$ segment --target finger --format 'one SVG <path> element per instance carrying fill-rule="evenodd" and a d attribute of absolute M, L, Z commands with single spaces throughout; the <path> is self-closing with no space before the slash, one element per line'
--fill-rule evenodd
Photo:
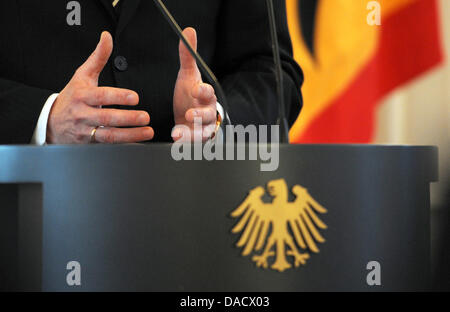
<path fill-rule="evenodd" d="M 216 131 L 217 126 L 215 125 L 217 124 L 211 124 L 207 126 L 204 126 L 203 129 L 203 140 L 204 142 L 212 138 Z"/>
<path fill-rule="evenodd" d="M 181 143 L 200 143 L 205 141 L 203 138 L 203 133 L 202 128 L 198 129 L 189 127 L 185 125 L 178 125 L 180 126 L 176 126 L 172 132 L 172 137 L 174 141 L 174 142 Z"/>
<path fill-rule="evenodd" d="M 117 88 L 107 87 L 97 87 L 93 88 L 89 88 L 81 90 L 77 99 L 91 106 L 123 105 L 130 106 L 136 106 L 139 102 L 139 95 L 135 92 L 130 90 Z"/>
<path fill-rule="evenodd" d="M 199 107 L 197 108 L 189 109 L 186 113 L 185 118 L 187 122 L 192 123 L 200 123 L 200 122 L 204 125 L 208 125 L 216 122 L 217 120 L 217 111 L 215 108 L 207 107 Z"/>
<path fill-rule="evenodd" d="M 90 56 L 87 60 L 79 69 L 79 73 L 92 79 L 98 80 L 100 74 L 107 63 L 112 53 L 113 47 L 113 41 L 112 37 L 110 33 L 105 31 L 101 35 L 100 40 L 94 52 Z"/>
<path fill-rule="evenodd" d="M 180 70 L 192 70 L 197 69 L 197 65 L 195 60 L 190 53 L 188 49 L 182 41 L 180 40 L 179 48 L 180 64 Z M 195 30 L 196 29 L 188 27 L 190 28 L 186 28 L 183 32 L 184 35 L 195 51 L 197 51 L 197 35 Z"/>
<path fill-rule="evenodd" d="M 198 100 L 201 105 L 209 105 L 217 102 L 217 100 L 214 89 L 211 85 L 204 83 L 199 83 L 194 86 L 191 93 L 192 97 L 193 97 Z"/>
<path fill-rule="evenodd" d="M 179 125 L 174 128 L 171 135 L 174 141 L 174 142 L 181 143 L 190 143 L 191 141 L 191 129 L 187 126 L 183 125 Z"/>
<path fill-rule="evenodd" d="M 149 125 L 150 121 L 150 117 L 148 113 L 144 111 L 137 111 L 114 109 L 98 109 L 92 108 L 87 111 L 88 116 L 87 120 L 87 124 L 93 126 L 116 127 L 132 127 L 145 126 Z"/>
<path fill-rule="evenodd" d="M 175 142 L 180 143 L 196 143 L 205 142 L 212 137 L 216 130 L 216 126 L 211 124 L 207 126 L 202 127 L 199 129 L 196 127 L 189 127 L 185 125 L 180 125 L 175 127 L 172 132 L 172 137 Z"/>
<path fill-rule="evenodd" d="M 150 127 L 140 127 L 136 128 L 128 128 L 124 129 L 116 128 L 98 128 L 95 137 L 96 142 L 100 143 L 113 144 L 118 144 L 135 143 L 147 141 L 152 140 L 154 136 L 154 130 Z"/>

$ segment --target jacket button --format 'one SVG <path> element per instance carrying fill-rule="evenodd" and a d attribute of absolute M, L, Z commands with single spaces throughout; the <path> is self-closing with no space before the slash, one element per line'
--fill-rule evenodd
<path fill-rule="evenodd" d="M 119 71 L 121 71 L 122 72 L 127 70 L 128 68 L 128 63 L 126 58 L 122 56 L 117 56 L 114 61 L 115 68 Z"/>

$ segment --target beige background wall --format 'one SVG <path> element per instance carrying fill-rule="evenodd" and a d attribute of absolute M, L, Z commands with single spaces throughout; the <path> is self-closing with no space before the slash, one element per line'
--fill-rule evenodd
<path fill-rule="evenodd" d="M 376 143 L 381 144 L 403 144 L 426 145 L 437 145 L 440 149 L 440 172 L 441 178 L 440 182 L 432 185 L 432 206 L 436 207 L 443 204 L 444 194 L 448 185 L 446 180 L 450 177 L 450 61 L 450 0 L 440 0 L 440 7 L 443 44 L 445 56 L 444 65 L 430 72 L 398 90 L 385 99 L 379 108 L 377 116 L 378 120 Z"/>

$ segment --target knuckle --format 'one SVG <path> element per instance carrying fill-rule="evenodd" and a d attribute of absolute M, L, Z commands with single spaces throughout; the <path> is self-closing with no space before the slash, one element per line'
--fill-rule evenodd
<path fill-rule="evenodd" d="M 75 139 L 76 141 L 81 142 L 86 138 L 86 134 L 79 128 L 81 127 L 77 127 L 77 129 L 76 127 L 74 133 Z"/>
<path fill-rule="evenodd" d="M 84 117 L 82 113 L 78 110 L 74 110 L 72 111 L 73 121 L 75 125 L 77 125 L 81 124 L 84 120 Z"/>
<path fill-rule="evenodd" d="M 119 91 L 115 93 L 115 97 L 119 103 L 125 103 L 123 104 L 127 103 L 127 96 L 128 94 L 124 92 Z"/>
<path fill-rule="evenodd" d="M 132 124 L 137 124 L 135 125 L 142 123 L 143 123 L 141 118 L 141 114 L 136 112 L 136 113 L 131 114 L 129 120 L 130 118 L 130 120 Z"/>
<path fill-rule="evenodd" d="M 202 87 L 202 91 L 203 97 L 207 98 L 211 98 L 212 97 L 214 93 L 214 89 L 208 84 L 204 84 Z"/>
<path fill-rule="evenodd" d="M 95 93 L 94 97 L 96 102 L 98 103 L 102 103 L 104 102 L 107 95 L 107 91 L 106 90 L 102 88 L 98 88 L 96 92 Z"/>
<path fill-rule="evenodd" d="M 110 144 L 114 144 L 116 141 L 116 135 L 114 130 L 112 129 L 108 130 L 105 134 L 105 142 Z"/>
<path fill-rule="evenodd" d="M 209 84 L 205 85 L 208 87 L 206 87 L 207 89 L 207 93 L 211 96 L 215 95 L 214 94 L 214 88 Z"/>
<path fill-rule="evenodd" d="M 101 111 L 99 115 L 99 121 L 100 125 L 105 126 L 109 126 L 111 122 L 111 115 L 105 112 Z"/>

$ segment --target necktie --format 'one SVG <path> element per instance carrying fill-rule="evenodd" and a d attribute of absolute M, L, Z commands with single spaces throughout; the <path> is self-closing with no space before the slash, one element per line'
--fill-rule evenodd
<path fill-rule="evenodd" d="M 112 4 L 114 8 L 116 8 L 118 4 L 120 1 L 121 0 L 113 0 Z"/>

